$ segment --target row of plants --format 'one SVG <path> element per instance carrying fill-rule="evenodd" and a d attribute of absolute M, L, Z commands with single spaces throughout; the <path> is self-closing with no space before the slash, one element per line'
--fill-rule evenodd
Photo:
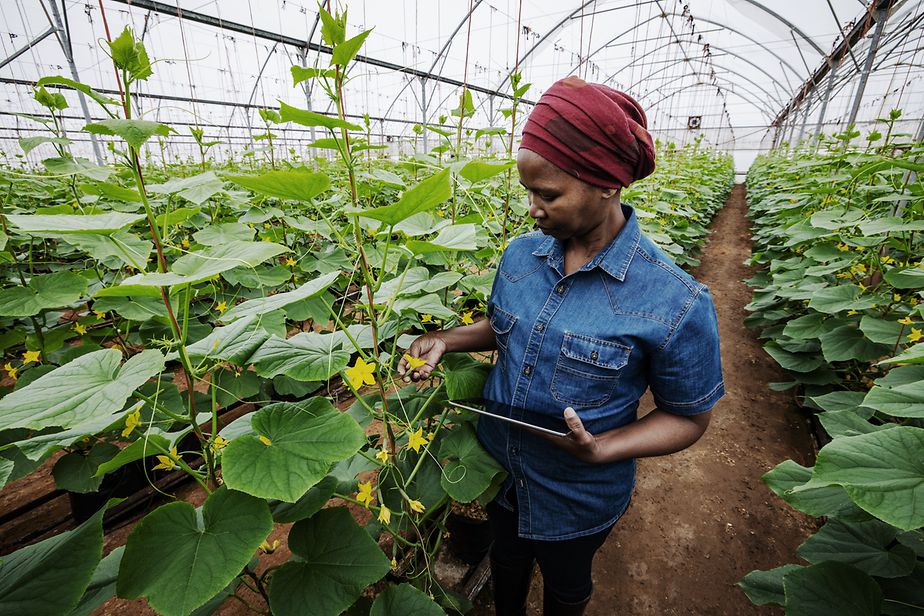
<path fill-rule="evenodd" d="M 817 417 L 826 440 L 811 468 L 786 459 L 762 478 L 772 491 L 796 509 L 819 519 L 820 528 L 796 550 L 803 563 L 789 563 L 768 571 L 753 571 L 739 583 L 753 603 L 784 605 L 787 614 L 907 615 L 924 612 L 924 508 L 920 507 L 924 482 L 924 287 L 924 145 L 892 130 L 901 113 L 895 109 L 862 143 L 859 132 L 849 129 L 813 150 L 779 151 L 757 158 L 746 180 L 754 240 L 752 263 L 761 267 L 749 282 L 754 290 L 747 325 L 759 329 L 767 353 L 788 372 L 790 382 L 770 384 L 774 390 L 792 390 L 798 403 Z"/>
<path fill-rule="evenodd" d="M 445 535 L 447 503 L 491 499 L 505 473 L 477 444 L 473 417 L 448 402 L 479 397 L 491 358 L 447 356 L 430 384 L 408 387 L 394 371 L 411 337 L 432 328 L 471 322 L 483 314 L 497 261 L 507 239 L 531 228 L 522 192 L 512 180 L 512 141 L 501 155 L 484 159 L 482 140 L 506 133 L 506 129 L 470 129 L 464 122 L 475 114 L 470 93 L 464 91 L 450 116 L 461 126 L 434 150 L 401 160 L 380 159 L 365 127 L 349 122 L 343 89 L 367 32 L 346 39 L 346 15 L 322 12 L 322 36 L 334 51 L 328 68 L 292 67 L 293 85 L 310 78 L 329 96 L 337 116 L 313 113 L 285 104 L 264 114 L 270 151 L 273 124 L 292 122 L 327 132 L 310 146 L 331 155 L 308 161 L 270 156 L 258 175 L 241 173 L 243 164 L 212 167 L 200 132 L 201 159 L 192 165 L 144 164 L 145 153 L 175 132 L 169 125 L 135 117 L 131 94 L 154 70 L 142 44 L 129 29 L 106 45 L 128 96 L 116 100 L 63 76 L 40 79 L 34 97 L 49 113 L 34 117 L 50 134 L 21 140 L 23 150 L 52 149 L 41 170 L 2 169 L 0 347 L 4 355 L 0 423 L 0 485 L 19 479 L 52 462 L 56 486 L 77 493 L 96 493 L 106 476 L 138 463 L 150 480 L 160 472 L 184 471 L 200 486 L 204 505 L 175 501 L 146 514 L 122 546 L 103 557 L 103 516 L 113 500 L 73 530 L 19 550 L 0 561 L 0 611 L 22 614 L 88 614 L 111 597 L 142 598 L 161 614 L 208 614 L 230 598 L 260 613 L 299 614 L 310 604 L 315 614 L 431 614 L 466 610 L 465 600 L 437 584 L 431 567 Z M 732 184 L 731 160 L 694 146 L 663 148 L 658 172 L 626 193 L 649 233 L 678 259 L 687 259 L 705 239 L 705 226 Z M 58 117 L 68 104 L 60 87 L 82 91 L 110 118 L 83 128 L 107 139 L 112 165 L 99 166 L 72 154 Z M 275 525 L 289 525 L 286 562 L 266 568 L 258 555 L 276 549 L 265 542 Z M 515 127 L 518 102 L 530 87 L 514 74 L 510 127 Z M 228 423 L 222 415 L 242 402 L 257 408 Z"/>

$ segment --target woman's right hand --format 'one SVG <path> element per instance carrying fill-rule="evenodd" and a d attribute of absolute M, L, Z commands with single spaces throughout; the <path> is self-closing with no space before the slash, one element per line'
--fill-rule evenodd
<path fill-rule="evenodd" d="M 431 373 L 447 351 L 447 346 L 440 336 L 440 332 L 432 332 L 423 335 L 414 340 L 405 354 L 427 361 L 424 365 L 411 369 L 406 358 L 402 356 L 397 368 L 399 375 L 403 376 L 404 382 L 419 381 L 429 378 Z"/>

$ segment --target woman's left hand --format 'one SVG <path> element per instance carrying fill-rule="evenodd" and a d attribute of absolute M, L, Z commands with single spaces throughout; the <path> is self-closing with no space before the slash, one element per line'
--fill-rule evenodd
<path fill-rule="evenodd" d="M 564 419 L 570 431 L 565 437 L 550 436 L 540 432 L 534 433 L 540 435 L 550 442 L 564 449 L 582 461 L 593 464 L 600 462 L 600 444 L 594 435 L 586 431 L 581 420 L 573 408 L 567 407 L 564 411 Z"/>

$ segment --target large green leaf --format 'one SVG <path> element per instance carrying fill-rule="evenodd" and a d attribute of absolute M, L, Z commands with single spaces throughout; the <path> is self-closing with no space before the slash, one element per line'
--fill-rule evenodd
<path fill-rule="evenodd" d="M 430 241 L 419 241 L 413 240 L 406 243 L 407 247 L 416 254 L 423 254 L 433 252 L 464 251 L 477 250 L 476 237 L 476 228 L 474 224 L 458 224 L 448 226 L 441 229 L 435 238 Z"/>
<path fill-rule="evenodd" d="M 136 190 L 123 187 L 117 184 L 106 182 L 99 182 L 92 184 L 83 184 L 79 187 L 84 193 L 92 195 L 102 196 L 112 200 L 128 203 L 141 203 L 142 201 L 140 194 Z"/>
<path fill-rule="evenodd" d="M 330 187 L 329 175 L 324 173 L 311 173 L 295 171 L 268 171 L 260 176 L 227 176 L 228 180 L 258 193 L 282 199 L 302 201 L 309 201 Z"/>
<path fill-rule="evenodd" d="M 49 173 L 56 175 L 72 175 L 79 174 L 93 179 L 102 181 L 107 179 L 113 172 L 111 168 L 96 165 L 85 158 L 79 157 L 74 158 L 70 157 L 54 157 L 41 160 L 43 165 Z"/>
<path fill-rule="evenodd" d="M 781 606 L 785 604 L 785 595 L 783 585 L 783 578 L 787 574 L 802 567 L 798 565 L 788 564 L 766 571 L 754 570 L 743 578 L 737 584 L 746 594 L 752 603 L 759 605 L 775 604 Z"/>
<path fill-rule="evenodd" d="M 144 268 L 149 260 L 154 247 L 152 242 L 141 238 L 125 230 L 120 230 L 110 235 L 106 234 L 65 234 L 61 236 L 62 241 L 75 246 L 103 264 L 116 269 L 124 265 L 133 267 Z"/>
<path fill-rule="evenodd" d="M 343 128 L 356 131 L 361 131 L 362 127 L 338 118 L 296 108 L 280 101 L 280 115 L 283 122 L 294 122 L 301 125 L 308 126 L 321 126 L 333 130 Z"/>
<path fill-rule="evenodd" d="M 0 568 L 0 613 L 21 616 L 57 616 L 68 613 L 77 605 L 88 586 L 102 555 L 103 541 L 102 519 L 107 507 L 117 501 L 110 502 L 77 528 L 21 549 L 3 558 Z"/>
<path fill-rule="evenodd" d="M 920 289 L 924 288 L 924 269 L 918 267 L 913 268 L 908 268 L 901 270 L 891 270 L 885 273 L 884 277 L 887 282 L 896 288 L 903 289 Z"/>
<path fill-rule="evenodd" d="M 381 593 L 377 596 L 368 616 L 445 616 L 446 612 L 426 594 L 406 582 L 398 585 L 390 585 Z"/>
<path fill-rule="evenodd" d="M 442 319 L 447 319 L 455 317 L 455 313 L 444 305 L 438 294 L 431 293 L 420 297 L 399 297 L 393 304 L 392 308 L 397 313 L 411 312 L 417 314 L 430 314 L 434 317 Z"/>
<path fill-rule="evenodd" d="M 92 233 L 107 234 L 112 234 L 145 218 L 145 214 L 134 214 L 114 212 L 104 214 L 82 215 L 58 214 L 54 215 L 25 215 L 7 214 L 7 221 L 27 233 L 58 234 Z"/>
<path fill-rule="evenodd" d="M 877 297 L 868 294 L 864 295 L 862 291 L 856 284 L 843 284 L 838 286 L 822 289 L 815 292 L 809 303 L 809 307 L 823 313 L 830 314 L 835 314 L 842 311 L 853 310 L 860 311 L 877 306 Z"/>
<path fill-rule="evenodd" d="M 250 359 L 259 375 L 269 379 L 281 374 L 300 381 L 325 381 L 348 366 L 351 353 L 339 348 L 339 343 L 334 348 L 334 337 L 327 335 L 308 332 L 299 334 L 287 339 L 271 337 L 254 353 Z"/>
<path fill-rule="evenodd" d="M 120 286 L 125 294 L 143 294 L 148 289 L 167 286 L 193 284 L 200 282 L 226 271 L 239 267 L 253 267 L 290 249 L 282 245 L 268 242 L 233 241 L 186 254 L 175 261 L 171 272 L 140 274 L 125 279 L 122 284 L 99 292 L 96 296 L 104 296 L 117 293 Z"/>
<path fill-rule="evenodd" d="M 824 314 L 813 312 L 787 322 L 783 331 L 784 336 L 796 339 L 807 339 L 818 338 L 823 334 L 834 328 L 825 321 L 826 318 Z"/>
<path fill-rule="evenodd" d="M 903 352 L 896 356 L 878 363 L 882 364 L 924 364 L 924 342 L 920 342 L 910 347 L 906 348 Z"/>
<path fill-rule="evenodd" d="M 93 134 L 120 136 L 132 147 L 137 149 L 151 137 L 155 135 L 166 137 L 172 132 L 177 132 L 168 125 L 153 121 L 134 119 L 110 119 L 85 125 L 83 130 Z"/>
<path fill-rule="evenodd" d="M 252 241 L 256 230 L 239 222 L 229 222 L 210 225 L 200 230 L 193 234 L 195 241 L 206 246 L 218 246 L 227 242 L 240 241 Z"/>
<path fill-rule="evenodd" d="M 118 104 L 118 101 L 95 90 L 87 85 L 62 76 L 47 76 L 39 79 L 36 83 L 36 87 L 41 87 L 47 85 L 63 85 L 79 91 L 88 96 L 98 103 L 104 106 Z"/>
<path fill-rule="evenodd" d="M 446 168 L 405 191 L 397 202 L 390 205 L 354 212 L 360 216 L 371 218 L 382 221 L 386 226 L 393 226 L 415 214 L 433 209 L 448 199 L 452 195 L 450 170 Z"/>
<path fill-rule="evenodd" d="M 491 370 L 492 366 L 476 359 L 467 354 L 459 353 L 451 353 L 444 356 L 442 360 L 445 374 L 447 397 L 451 400 L 468 400 L 481 398 L 484 385 Z"/>
<path fill-rule="evenodd" d="M 22 317 L 35 315 L 44 310 L 52 308 L 62 308 L 74 303 L 83 296 L 88 284 L 86 279 L 70 271 L 62 271 L 55 273 L 37 276 L 31 279 L 28 287 L 19 286 L 0 290 L 0 316 Z"/>
<path fill-rule="evenodd" d="M 825 562 L 791 571 L 785 575 L 783 580 L 786 598 L 786 616 L 877 616 L 881 613 L 882 591 L 873 579 L 864 573 L 848 565 L 837 562 Z"/>
<path fill-rule="evenodd" d="M 850 410 L 844 410 L 842 411 L 830 411 L 818 414 L 817 416 L 825 430 L 831 437 L 846 436 L 853 436 L 889 428 L 891 424 L 878 425 L 871 422 L 863 415 L 857 412 Z"/>
<path fill-rule="evenodd" d="M 366 586 L 379 580 L 390 570 L 390 563 L 377 544 L 354 520 L 349 511 L 341 507 L 322 509 L 314 517 L 296 523 L 290 532 L 288 544 L 295 557 L 275 571 L 269 585 L 270 609 L 278 616 L 303 616 L 308 605 L 313 616 L 338 616 L 358 598 Z"/>
<path fill-rule="evenodd" d="M 848 325 L 844 325 L 826 333 L 821 336 L 822 352 L 827 362 L 831 363 L 837 361 L 867 361 L 889 355 L 890 347 L 869 341 L 858 328 Z"/>
<path fill-rule="evenodd" d="M 809 399 L 820 408 L 827 411 L 833 411 L 854 410 L 862 404 L 862 401 L 865 396 L 864 392 L 842 391 L 829 392 L 831 393 L 815 396 L 810 396 Z"/>
<path fill-rule="evenodd" d="M 863 315 L 860 324 L 860 328 L 868 339 L 874 342 L 893 346 L 898 342 L 900 333 L 902 329 L 902 324 L 898 323 L 896 319 L 881 319 L 867 315 Z"/>
<path fill-rule="evenodd" d="M 811 481 L 793 491 L 798 492 L 823 486 L 842 485 L 853 501 L 866 511 L 886 522 L 905 530 L 910 530 L 924 526 L 924 508 L 918 506 L 924 497 L 924 469 L 921 465 L 921 453 L 924 449 L 924 429 L 906 426 L 897 426 L 888 429 L 850 437 L 840 437 L 823 447 L 818 455 Z"/>
<path fill-rule="evenodd" d="M 24 154 L 29 154 L 34 149 L 40 145 L 46 143 L 51 143 L 61 145 L 68 145 L 74 143 L 69 139 L 61 137 L 35 136 L 29 137 L 19 138 L 18 142 L 23 151 Z"/>
<path fill-rule="evenodd" d="M 854 504 L 843 487 L 836 485 L 826 485 L 818 487 L 795 489 L 806 485 L 811 478 L 812 470 L 802 466 L 792 460 L 785 460 L 763 476 L 762 479 L 772 491 L 796 509 L 816 517 L 823 516 L 854 519 L 868 519 L 868 515 Z"/>
<path fill-rule="evenodd" d="M 453 428 L 448 437 L 441 440 L 438 458 L 448 459 L 440 479 L 442 487 L 454 500 L 464 503 L 471 502 L 483 494 L 492 484 L 497 476 L 505 473 L 504 469 L 484 450 L 478 441 L 475 431 L 470 423 L 464 423 Z"/>
<path fill-rule="evenodd" d="M 284 314 L 281 310 L 265 314 L 257 314 L 237 320 L 226 326 L 216 328 L 206 337 L 187 347 L 188 356 L 197 360 L 207 359 L 226 361 L 238 366 L 246 365 L 255 351 L 271 337 L 270 329 L 274 329 L 280 322 L 284 322 Z"/>
<path fill-rule="evenodd" d="M 70 427 L 100 416 L 108 416 L 122 409 L 130 395 L 146 381 L 164 369 L 164 356 L 157 350 L 146 350 L 132 357 L 121 366 L 121 352 L 106 348 L 83 355 L 41 377 L 24 388 L 15 391 L 0 400 L 0 430 L 22 427 L 33 429 L 41 429 L 53 426 Z"/>
<path fill-rule="evenodd" d="M 764 345 L 764 349 L 781 367 L 794 372 L 806 373 L 811 372 L 823 364 L 824 360 L 816 355 L 800 354 L 792 353 L 780 348 L 776 342 L 771 342 Z"/>
<path fill-rule="evenodd" d="M 60 458 L 54 465 L 53 472 L 56 486 L 60 489 L 76 493 L 86 493 L 98 491 L 103 478 L 95 476 L 99 465 L 112 459 L 120 450 L 117 446 L 106 442 L 99 442 L 87 452 L 80 450 L 69 453 Z"/>
<path fill-rule="evenodd" d="M 337 410 L 325 398 L 313 398 L 302 404 L 278 403 L 267 406 L 252 415 L 252 428 L 255 434 L 244 434 L 234 439 L 223 451 L 223 477 L 229 487 L 257 496 L 295 502 L 324 477 L 333 463 L 347 458 L 357 452 L 364 442 L 364 433 L 352 417 Z"/>
<path fill-rule="evenodd" d="M 863 406 L 897 417 L 924 418 L 924 380 L 908 384 L 885 387 L 875 386 L 870 389 L 863 401 Z"/>
<path fill-rule="evenodd" d="M 214 195 L 222 191 L 224 183 L 213 171 L 207 171 L 196 175 L 184 178 L 173 178 L 164 183 L 147 185 L 146 189 L 150 192 L 161 194 L 176 194 L 197 205 L 201 205 Z"/>
<path fill-rule="evenodd" d="M 308 491 L 294 503 L 288 503 L 284 501 L 272 500 L 270 505 L 275 523 L 293 523 L 311 517 L 319 511 L 326 505 L 338 486 L 338 479 L 332 475 L 328 475 Z"/>
<path fill-rule="evenodd" d="M 814 564 L 826 561 L 835 561 L 849 564 L 872 576 L 892 578 L 900 577 L 910 574 L 915 565 L 916 553 L 910 548 L 894 541 L 900 531 L 894 527 L 875 519 L 861 522 L 846 522 L 833 519 L 828 521 L 817 533 L 807 539 L 798 549 L 799 556 Z"/>
<path fill-rule="evenodd" d="M 124 549 L 124 545 L 116 548 L 99 562 L 84 593 L 76 607 L 66 616 L 90 616 L 106 601 L 115 596 L 118 571 Z"/>
<path fill-rule="evenodd" d="M 290 292 L 276 294 L 268 297 L 251 300 L 238 305 L 227 312 L 222 317 L 223 321 L 228 322 L 248 316 L 270 312 L 284 307 L 295 302 L 319 295 L 329 287 L 339 275 L 340 270 L 319 276 Z"/>
<path fill-rule="evenodd" d="M 515 166 L 515 161 L 498 162 L 476 161 L 470 161 L 460 169 L 459 175 L 472 183 L 476 183 L 494 176 Z"/>
<path fill-rule="evenodd" d="M 355 58 L 367 37 L 372 33 L 371 29 L 360 33 L 360 34 L 354 37 L 336 45 L 333 50 L 330 62 L 331 66 L 335 65 L 346 66 Z"/>
<path fill-rule="evenodd" d="M 208 497 L 200 510 L 185 502 L 176 502 L 162 506 L 146 516 L 134 529 L 128 540 L 120 568 L 117 586 L 119 596 L 128 600 L 144 596 L 157 612 L 166 616 L 185 616 L 223 590 L 250 561 L 260 544 L 272 530 L 272 518 L 266 501 L 222 487 Z"/>

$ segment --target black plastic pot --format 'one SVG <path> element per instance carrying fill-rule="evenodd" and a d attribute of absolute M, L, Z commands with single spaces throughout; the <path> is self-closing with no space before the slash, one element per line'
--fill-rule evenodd
<path fill-rule="evenodd" d="M 449 532 L 449 537 L 447 541 L 447 545 L 451 553 L 467 564 L 472 565 L 478 564 L 488 552 L 492 541 L 491 529 L 488 521 L 470 518 L 454 512 L 449 514 L 446 523 L 446 528 Z"/>

